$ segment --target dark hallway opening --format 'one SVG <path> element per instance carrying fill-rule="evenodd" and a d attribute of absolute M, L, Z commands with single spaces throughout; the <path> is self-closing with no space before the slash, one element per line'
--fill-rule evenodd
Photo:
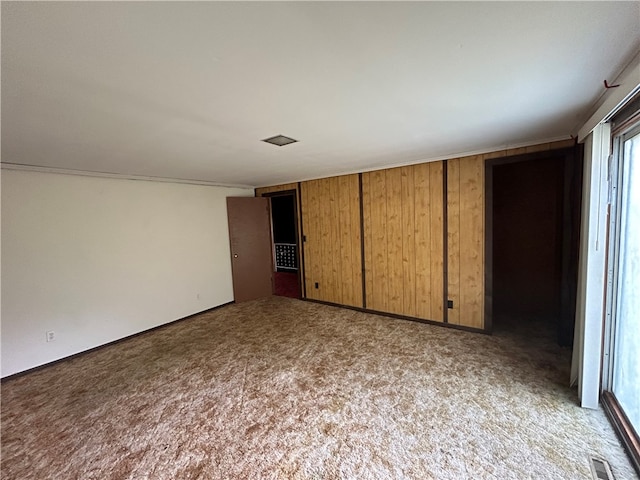
<path fill-rule="evenodd" d="M 271 209 L 274 249 L 274 294 L 295 298 L 301 298 L 301 294 L 298 265 L 298 241 L 296 215 L 296 198 L 294 193 L 271 196 Z"/>
<path fill-rule="evenodd" d="M 494 200 L 493 209 L 494 229 L 493 234 L 494 260 L 494 325 L 501 320 L 511 318 L 521 321 L 535 320 L 555 323 L 559 315 L 560 303 L 561 257 L 562 171 L 563 164 L 552 158 L 544 160 L 521 162 L 497 166 L 494 170 Z"/>
<path fill-rule="evenodd" d="M 577 268 L 577 251 L 579 232 L 580 174 L 574 154 L 549 154 L 531 159 L 523 158 L 513 161 L 505 160 L 492 166 L 491 179 L 492 267 L 492 327 L 495 332 L 515 329 L 525 332 L 552 336 L 560 345 L 571 346 L 573 338 Z"/>

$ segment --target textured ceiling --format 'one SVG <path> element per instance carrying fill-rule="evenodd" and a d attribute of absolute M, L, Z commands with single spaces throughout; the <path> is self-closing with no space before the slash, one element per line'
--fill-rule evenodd
<path fill-rule="evenodd" d="M 257 186 L 415 162 L 568 137 L 583 124 L 603 90 L 603 80 L 614 78 L 640 47 L 640 2 L 413 2 L 409 3 L 249 2 L 67 2 L 2 2 L 2 162 L 87 171 L 207 181 L 214 183 Z M 281 148 L 260 140 L 281 133 L 300 142 Z"/>

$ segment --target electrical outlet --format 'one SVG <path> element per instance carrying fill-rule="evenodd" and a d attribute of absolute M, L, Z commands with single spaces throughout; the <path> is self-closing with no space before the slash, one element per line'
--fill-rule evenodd
<path fill-rule="evenodd" d="M 46 334 L 46 341 L 49 342 L 55 341 L 55 332 L 53 331 L 47 331 Z"/>

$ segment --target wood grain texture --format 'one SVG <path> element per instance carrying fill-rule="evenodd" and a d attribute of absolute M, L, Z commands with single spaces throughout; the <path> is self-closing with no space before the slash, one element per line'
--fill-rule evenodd
<path fill-rule="evenodd" d="M 415 278 L 416 300 L 416 316 L 420 318 L 431 319 L 432 303 L 431 280 L 432 276 L 431 227 L 431 199 L 430 176 L 430 167 L 427 163 L 413 166 L 414 176 L 415 222 L 414 226 L 415 234 L 415 256 L 416 274 Z"/>
<path fill-rule="evenodd" d="M 402 281 L 403 287 L 410 284 L 416 280 L 416 239 L 415 216 L 415 199 L 414 172 L 415 168 L 411 167 L 404 167 L 400 169 L 401 175 L 402 220 Z M 403 311 L 405 315 L 416 317 L 416 288 L 403 288 Z"/>
<path fill-rule="evenodd" d="M 330 194 L 330 214 L 331 224 L 330 228 L 331 234 L 331 268 L 330 275 L 333 280 L 332 291 L 334 303 L 344 304 L 343 296 L 344 272 L 350 271 L 350 268 L 340 268 L 343 261 L 343 254 L 347 253 L 347 249 L 342 248 L 340 233 L 340 210 L 343 209 L 339 202 L 339 182 L 338 177 L 331 177 L 329 180 Z M 344 208 L 349 208 L 347 204 Z M 345 267 L 350 267 L 350 265 L 345 265 Z"/>
<path fill-rule="evenodd" d="M 340 248 L 340 255 L 336 256 L 336 260 L 340 263 L 342 258 L 350 258 L 352 254 L 351 224 L 350 191 L 348 177 L 342 176 L 338 178 L 338 204 L 341 208 L 337 209 L 339 230 L 337 242 Z M 353 268 L 346 268 L 342 270 L 340 286 L 341 292 L 342 304 L 349 305 L 353 305 L 354 289 L 354 276 Z"/>
<path fill-rule="evenodd" d="M 334 248 L 331 229 L 332 229 L 333 220 L 331 217 L 331 184 L 332 178 L 318 180 L 320 197 L 319 206 L 320 216 L 319 218 L 320 228 L 316 235 L 320 240 L 320 267 L 322 271 L 322 281 L 319 286 L 319 291 L 320 299 L 329 302 L 335 302 L 334 285 L 334 279 L 332 275 L 332 271 Z"/>
<path fill-rule="evenodd" d="M 307 290 L 307 298 L 316 300 L 320 299 L 319 291 L 315 287 L 315 283 L 322 284 L 322 270 L 320 265 L 321 253 L 321 244 L 318 233 L 320 230 L 319 197 L 319 181 L 302 182 L 301 189 L 303 201 L 302 206 L 302 213 L 303 229 L 306 240 L 304 243 L 305 255 L 305 263 L 304 267 Z"/>
<path fill-rule="evenodd" d="M 299 194 L 301 201 L 303 223 L 304 221 L 303 230 L 305 236 L 309 235 L 312 222 L 308 219 L 304 219 L 304 212 L 308 209 L 311 202 L 311 189 L 307 183 L 305 188 L 301 188 Z M 310 275 L 309 266 L 310 262 L 307 258 L 309 254 L 310 246 L 308 242 L 305 241 L 303 236 L 303 248 L 305 252 L 305 261 L 306 265 L 301 265 L 304 269 L 304 276 L 306 287 L 306 298 L 313 298 L 313 284 L 310 283 Z"/>
<path fill-rule="evenodd" d="M 320 264 L 322 271 L 322 282 L 320 283 L 319 294 L 321 299 L 330 302 L 335 302 L 334 284 L 332 271 L 333 267 L 333 250 L 332 223 L 331 178 L 319 180 L 320 190 L 319 199 L 320 215 L 319 219 L 320 227 L 317 233 L 321 240 L 320 247 L 321 256 L 320 259 Z"/>
<path fill-rule="evenodd" d="M 445 233 L 444 216 L 445 201 L 444 194 L 444 180 L 443 176 L 444 172 L 443 162 L 433 162 L 429 164 L 430 186 L 429 190 L 430 196 L 430 259 L 431 265 L 430 290 L 431 302 L 430 319 L 437 321 L 444 321 L 444 310 L 446 307 L 444 300 L 445 293 L 444 274 L 445 263 L 444 238 Z"/>
<path fill-rule="evenodd" d="M 365 290 L 366 308 L 373 309 L 374 301 L 372 297 L 373 291 L 373 253 L 372 244 L 373 240 L 372 211 L 371 184 L 371 174 L 364 173 L 362 176 L 362 201 L 363 205 L 362 218 L 362 234 L 364 238 L 364 258 Z"/>
<path fill-rule="evenodd" d="M 469 327 L 484 328 L 484 166 L 484 160 L 480 157 L 463 159 L 460 164 L 460 182 L 461 196 L 460 223 L 461 227 L 460 250 L 461 279 L 460 298 L 464 316 L 461 320 L 461 324 Z"/>
<path fill-rule="evenodd" d="M 443 321 L 443 283 L 443 177 L 442 162 L 429 163 L 372 172 L 363 173 L 363 203 L 367 308 L 374 310 L 430 320 Z M 435 240 L 432 233 L 440 236 Z"/>
<path fill-rule="evenodd" d="M 484 328 L 484 160 L 482 155 L 448 161 L 448 190 L 447 194 L 448 208 L 448 298 L 454 302 L 454 308 L 448 310 L 448 319 L 450 323 L 476 328 Z"/>
<path fill-rule="evenodd" d="M 387 215 L 386 220 L 387 266 L 387 272 L 388 311 L 396 313 L 404 313 L 403 301 L 404 297 L 403 293 L 405 286 L 403 280 L 403 250 L 402 227 L 402 207 L 405 199 L 402 198 L 402 180 L 400 168 L 394 168 L 385 170 Z"/>
<path fill-rule="evenodd" d="M 447 229 L 448 273 L 447 296 L 448 300 L 453 302 L 454 308 L 448 309 L 448 323 L 459 325 L 460 321 L 460 222 L 460 159 L 447 160 Z"/>
<path fill-rule="evenodd" d="M 359 307 L 364 307 L 363 276 L 362 237 L 361 199 L 360 180 L 359 175 L 349 175 L 349 206 L 350 214 L 349 235 L 351 242 L 351 266 L 353 282 L 352 303 L 346 304 Z"/>
<path fill-rule="evenodd" d="M 307 286 L 307 298 L 356 307 L 362 307 L 362 265 L 360 235 L 360 203 L 358 175 L 349 175 L 305 182 L 301 186 L 303 200 L 302 211 L 303 226 L 306 238 L 305 247 L 305 267 Z"/>
<path fill-rule="evenodd" d="M 342 281 L 340 282 L 341 290 L 341 304 L 362 307 L 362 275 L 361 252 L 360 211 L 360 199 L 358 175 L 338 176 L 338 213 L 340 232 L 338 241 L 340 246 L 341 255 L 336 258 Z M 348 263 L 344 263 L 345 259 L 349 259 Z"/>
<path fill-rule="evenodd" d="M 371 249 L 371 272 L 372 290 L 367 292 L 368 305 L 371 309 L 388 312 L 388 261 L 386 223 L 387 214 L 386 193 L 386 175 L 384 171 L 375 171 L 364 175 L 370 177 L 371 238 L 369 244 L 364 246 Z"/>

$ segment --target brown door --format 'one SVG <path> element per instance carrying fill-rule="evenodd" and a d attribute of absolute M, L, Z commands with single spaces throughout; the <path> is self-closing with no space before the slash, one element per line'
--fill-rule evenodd
<path fill-rule="evenodd" d="M 227 205 L 231 252 L 234 298 L 236 303 L 272 295 L 272 269 L 271 230 L 269 212 L 269 199 L 261 197 L 227 197 Z"/>

